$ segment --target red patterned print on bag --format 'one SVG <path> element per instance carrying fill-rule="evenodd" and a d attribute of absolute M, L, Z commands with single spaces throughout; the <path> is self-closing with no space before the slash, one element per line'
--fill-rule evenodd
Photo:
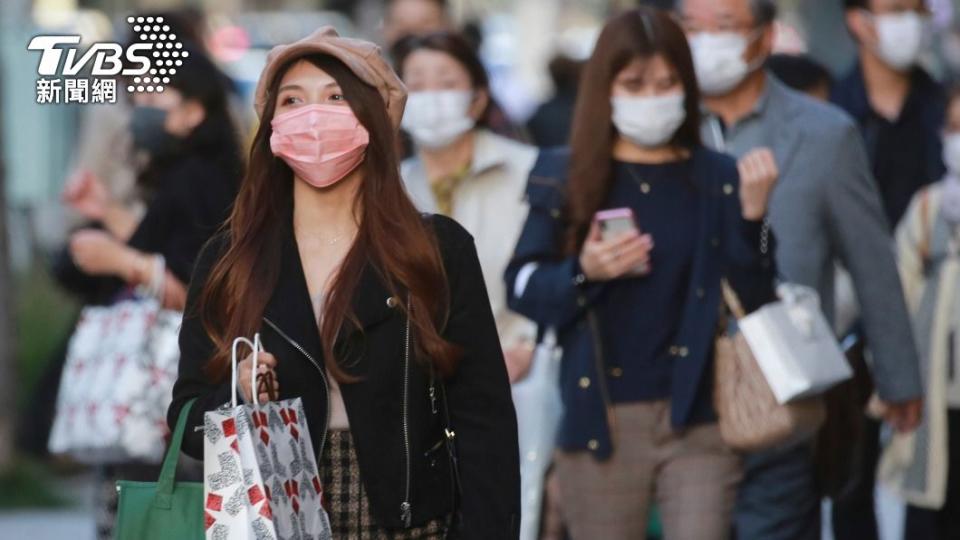
<path fill-rule="evenodd" d="M 255 485 L 248 489 L 248 497 L 251 504 L 255 505 L 265 498 L 264 497 L 263 493 L 258 485 Z"/>
<path fill-rule="evenodd" d="M 216 521 L 216 520 L 209 512 L 205 512 L 205 529 L 209 529 Z"/>
<path fill-rule="evenodd" d="M 218 511 L 222 510 L 222 505 L 223 497 L 212 493 L 211 492 L 208 496 L 206 504 L 206 508 L 211 510 Z"/>
<path fill-rule="evenodd" d="M 122 423 L 125 418 L 129 415 L 130 411 L 130 407 L 120 404 L 122 405 L 114 405 L 114 419 L 117 424 Z"/>
<path fill-rule="evenodd" d="M 236 426 L 235 421 L 232 417 L 222 422 L 223 433 L 227 437 L 236 435 Z"/>

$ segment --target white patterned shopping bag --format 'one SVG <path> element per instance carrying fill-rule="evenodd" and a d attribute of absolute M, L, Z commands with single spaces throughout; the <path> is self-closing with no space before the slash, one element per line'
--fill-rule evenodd
<path fill-rule="evenodd" d="M 332 540 L 328 517 L 321 504 L 322 486 L 301 399 L 297 398 L 260 404 L 255 394 L 253 404 L 237 405 L 237 347 L 245 343 L 254 350 L 252 378 L 257 371 L 257 358 L 261 348 L 258 334 L 253 341 L 239 337 L 233 342 L 232 361 L 232 401 L 219 409 L 204 413 L 204 495 L 206 538 L 210 540 Z"/>
<path fill-rule="evenodd" d="M 104 464 L 137 461 L 159 464 L 164 454 L 167 429 L 165 412 L 170 403 L 179 359 L 178 335 L 182 314 L 176 311 L 163 309 L 156 298 L 139 296 L 108 306 L 90 306 L 85 308 L 70 340 L 57 400 L 57 409 L 48 444 L 51 454 L 66 454 L 83 463 Z"/>

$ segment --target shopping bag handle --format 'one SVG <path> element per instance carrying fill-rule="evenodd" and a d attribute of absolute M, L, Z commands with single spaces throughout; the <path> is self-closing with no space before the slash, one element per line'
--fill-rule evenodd
<path fill-rule="evenodd" d="M 197 398 L 192 398 L 182 407 L 164 459 L 157 486 L 154 502 L 155 507 L 167 509 L 171 508 L 173 490 L 175 482 L 175 476 L 180 454 L 182 441 L 186 426 L 189 413 Z"/>
<path fill-rule="evenodd" d="M 237 353 L 239 345 L 246 344 L 252 349 L 253 353 L 251 372 L 251 384 L 253 404 L 259 408 L 258 393 L 256 383 L 256 379 L 259 354 L 263 349 L 260 339 L 259 333 L 255 333 L 253 341 L 243 337 L 237 337 L 232 344 L 232 385 L 231 404 L 234 408 L 238 406 L 237 396 L 238 368 L 238 360 Z"/>

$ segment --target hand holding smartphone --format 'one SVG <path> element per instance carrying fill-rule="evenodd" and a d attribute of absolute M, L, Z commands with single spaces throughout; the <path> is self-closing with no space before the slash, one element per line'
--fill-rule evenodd
<path fill-rule="evenodd" d="M 594 218 L 598 225 L 601 231 L 602 238 L 604 242 L 611 242 L 622 237 L 626 234 L 632 233 L 637 236 L 641 235 L 635 219 L 632 209 L 628 207 L 622 208 L 612 209 L 600 211 L 596 213 Z M 637 276 L 643 276 L 649 274 L 651 270 L 650 266 L 648 262 L 642 262 L 633 269 L 629 274 Z"/>

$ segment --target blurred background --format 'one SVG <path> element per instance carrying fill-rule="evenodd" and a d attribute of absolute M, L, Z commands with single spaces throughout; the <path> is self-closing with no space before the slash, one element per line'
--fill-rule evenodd
<path fill-rule="evenodd" d="M 1 0 L 0 5 L 0 323 L 0 538 L 94 538 L 93 517 L 87 502 L 93 483 L 87 470 L 45 456 L 45 440 L 34 435 L 38 408 L 53 406 L 37 389 L 51 385 L 47 365 L 71 331 L 81 303 L 56 285 L 50 269 L 76 219 L 65 210 L 59 195 L 72 170 L 92 153 L 124 151 L 118 147 L 83 148 L 86 127 L 110 111 L 102 105 L 37 104 L 36 86 L 39 52 L 27 51 L 27 44 L 36 34 L 80 34 L 84 43 L 128 40 L 126 16 L 139 13 L 181 13 L 205 48 L 234 83 L 237 120 L 249 137 L 255 122 L 250 97 L 267 53 L 273 45 L 299 39 L 321 25 L 332 24 L 344 35 L 363 37 L 388 46 L 400 31 L 451 23 L 471 37 L 490 73 L 493 95 L 518 138 L 544 144 L 546 135 L 532 118 L 542 102 L 563 97 L 575 84 L 576 65 L 589 56 L 597 32 L 608 14 L 637 4 L 626 0 L 450 0 L 446 5 L 430 0 L 37 0 Z M 805 52 L 837 74 L 848 69 L 856 51 L 844 24 L 842 0 L 781 0 L 780 48 L 788 52 Z M 960 0 L 931 0 L 935 23 L 934 45 L 923 63 L 939 80 L 952 81 L 960 77 Z M 647 2 L 669 8 L 671 0 Z"/>

